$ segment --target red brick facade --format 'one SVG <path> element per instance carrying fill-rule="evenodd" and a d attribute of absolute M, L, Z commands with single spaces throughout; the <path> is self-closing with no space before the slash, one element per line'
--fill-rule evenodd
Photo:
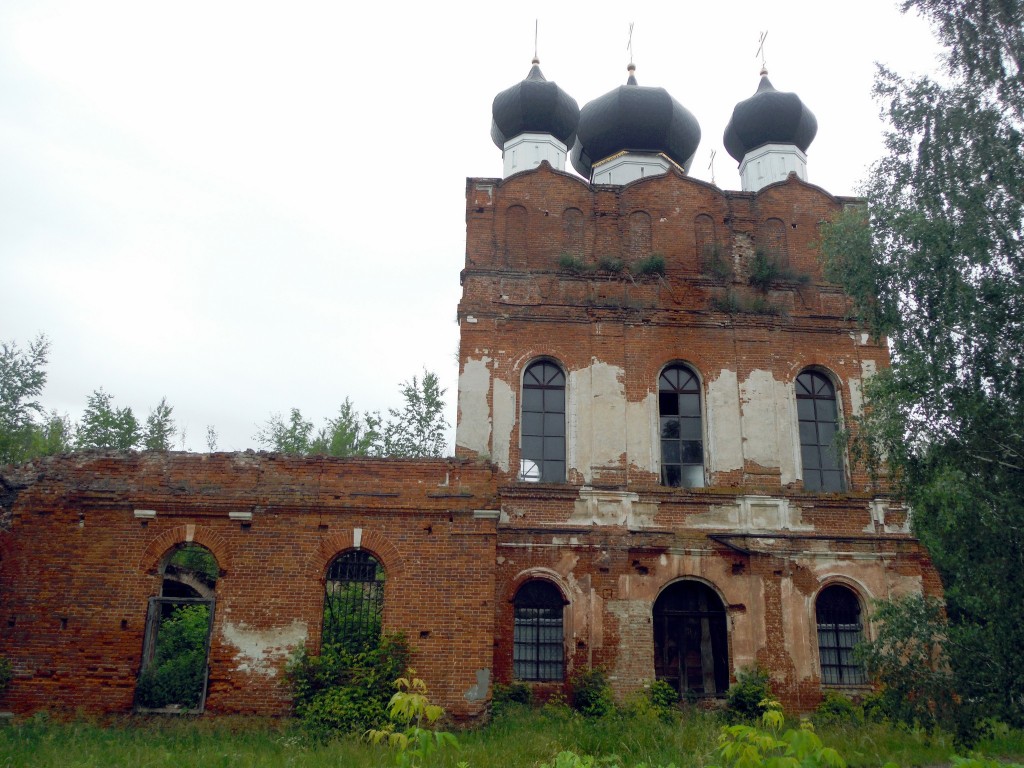
<path fill-rule="evenodd" d="M 728 675 L 756 663 L 766 668 L 786 705 L 807 710 L 822 696 L 814 601 L 824 585 L 844 584 L 869 613 L 871 600 L 911 592 L 939 593 L 940 585 L 926 554 L 908 531 L 906 516 L 860 469 L 846 467 L 845 491 L 828 494 L 805 490 L 794 389 L 798 373 L 820 371 L 835 386 L 839 426 L 851 427 L 861 403 L 861 382 L 888 361 L 887 350 L 846 319 L 847 302 L 837 287 L 824 281 L 813 249 L 819 223 L 848 203 L 793 178 L 755 194 L 730 192 L 672 173 L 617 187 L 595 187 L 545 166 L 507 179 L 470 179 L 467 184 L 467 258 L 462 280 L 459 412 L 456 458 L 445 460 L 320 459 L 260 454 L 88 454 L 57 458 L 0 473 L 0 653 L 13 661 L 15 679 L 0 706 L 21 712 L 50 708 L 129 712 L 142 653 L 147 600 L 159 592 L 161 563 L 182 542 L 202 544 L 219 564 L 206 712 L 279 714 L 290 706 L 281 671 L 294 646 L 319 647 L 326 567 L 338 554 L 355 548 L 370 551 L 385 568 L 384 625 L 405 632 L 415 649 L 415 665 L 438 701 L 460 718 L 484 712 L 492 683 L 514 680 L 515 593 L 533 578 L 555 585 L 563 600 L 564 677 L 580 665 L 602 665 L 622 698 L 655 678 L 655 605 L 676 583 L 700 584 L 722 602 Z M 548 359 L 565 374 L 565 482 L 520 481 L 522 377 L 530 362 Z M 704 488 L 662 486 L 657 381 L 666 364 L 684 363 L 700 380 Z M 780 266 L 764 291 L 748 281 L 759 251 Z M 664 258 L 665 274 L 641 275 L 635 264 L 657 253 Z M 634 265 L 632 275 L 613 269 L 615 261 Z"/>

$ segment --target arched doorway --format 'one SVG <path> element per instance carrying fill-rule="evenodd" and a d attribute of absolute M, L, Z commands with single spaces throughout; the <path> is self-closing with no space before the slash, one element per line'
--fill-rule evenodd
<path fill-rule="evenodd" d="M 204 708 L 209 672 L 209 649 L 213 620 L 216 585 L 220 572 L 216 558 L 208 549 L 197 544 L 189 543 L 171 550 L 162 561 L 160 571 L 162 576 L 160 594 L 149 599 L 142 662 L 136 688 L 136 708 L 143 711 L 200 713 Z"/>
<path fill-rule="evenodd" d="M 711 697 L 725 694 L 729 684 L 728 642 L 725 608 L 720 598 L 710 587 L 698 581 L 684 580 L 672 584 L 663 590 L 655 602 L 653 611 L 656 678 L 670 684 L 683 696 Z"/>

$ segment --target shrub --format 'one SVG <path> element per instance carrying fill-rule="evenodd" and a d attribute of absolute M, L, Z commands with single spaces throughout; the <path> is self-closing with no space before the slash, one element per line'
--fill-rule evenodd
<path fill-rule="evenodd" d="M 186 709 L 193 709 L 199 706 L 205 681 L 207 654 L 207 640 L 209 632 L 209 606 L 200 604 L 177 606 L 170 615 L 161 619 L 158 631 L 156 649 L 152 661 L 139 677 L 136 689 L 137 704 L 147 708 L 161 708 L 176 705 Z"/>
<path fill-rule="evenodd" d="M 579 275 L 594 271 L 595 266 L 584 261 L 581 258 L 568 253 L 562 253 L 559 257 L 558 264 L 560 269 Z"/>
<path fill-rule="evenodd" d="M 792 270 L 780 265 L 776 256 L 758 250 L 750 263 L 750 273 L 748 279 L 749 284 L 762 292 L 767 292 L 773 283 L 783 281 L 805 283 L 809 281 L 809 276 L 796 273 Z"/>
<path fill-rule="evenodd" d="M 637 260 L 630 265 L 629 270 L 632 274 L 639 276 L 660 275 L 665 275 L 665 262 L 664 258 L 661 254 L 655 253 L 645 258 Z"/>
<path fill-rule="evenodd" d="M 598 261 L 598 268 L 602 271 L 614 273 L 621 273 L 625 268 L 625 263 L 619 258 L 612 256 L 602 256 Z"/>
<path fill-rule="evenodd" d="M 655 680 L 648 690 L 648 696 L 652 704 L 656 707 L 660 709 L 674 710 L 679 702 L 679 695 L 673 686 L 663 680 Z"/>
<path fill-rule="evenodd" d="M 360 650 L 353 650 L 340 643 L 325 645 L 320 655 L 312 655 L 302 648 L 294 654 L 286 673 L 292 689 L 295 714 L 306 731 L 319 738 L 326 738 L 339 733 L 360 732 L 383 725 L 387 720 L 387 709 L 391 682 L 402 675 L 408 665 L 409 647 L 403 635 L 383 635 L 375 644 Z"/>
<path fill-rule="evenodd" d="M 533 700 L 533 692 L 528 684 L 521 682 L 514 682 L 507 685 L 499 683 L 494 683 L 492 700 L 495 705 L 507 705 L 514 704 L 530 706 Z"/>
<path fill-rule="evenodd" d="M 421 679 L 414 677 L 415 671 L 410 669 L 408 677 L 400 677 L 393 685 L 399 690 L 391 697 L 387 710 L 390 721 L 383 729 L 369 729 L 365 735 L 374 744 L 386 743 L 396 750 L 396 765 L 400 768 L 419 768 L 439 748 L 449 747 L 459 749 L 458 741 L 454 734 L 446 731 L 434 730 L 434 726 L 444 713 L 444 709 L 429 702 L 426 683 Z"/>
<path fill-rule="evenodd" d="M 732 266 L 723 254 L 722 249 L 718 244 L 711 244 L 704 247 L 702 258 L 701 268 L 704 273 L 719 280 L 731 280 L 732 276 Z"/>
<path fill-rule="evenodd" d="M 582 668 L 575 671 L 570 679 L 571 700 L 572 708 L 587 717 L 601 717 L 612 712 L 614 708 L 614 703 L 611 691 L 604 672 L 601 668 Z"/>
<path fill-rule="evenodd" d="M 812 717 L 816 725 L 854 724 L 863 722 L 864 718 L 863 710 L 848 697 L 835 691 L 828 691 Z"/>
<path fill-rule="evenodd" d="M 0 695 L 5 692 L 13 678 L 13 671 L 11 661 L 5 657 L 0 657 Z"/>
<path fill-rule="evenodd" d="M 768 710 L 768 703 L 772 698 L 768 674 L 756 666 L 737 672 L 737 682 L 729 688 L 727 695 L 727 711 L 731 719 L 752 720 L 759 718 Z"/>
<path fill-rule="evenodd" d="M 802 768 L 846 768 L 846 762 L 835 749 L 824 746 L 809 722 L 803 722 L 799 730 L 792 729 L 782 732 L 784 718 L 780 704 L 776 701 L 768 701 L 761 717 L 761 726 L 739 725 L 726 726 L 722 730 L 715 756 L 719 761 L 710 768 L 760 768 L 768 766 L 791 766 Z"/>

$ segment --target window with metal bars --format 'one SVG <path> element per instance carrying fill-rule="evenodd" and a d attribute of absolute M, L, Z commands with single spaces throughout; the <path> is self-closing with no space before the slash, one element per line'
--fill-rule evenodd
<path fill-rule="evenodd" d="M 670 585 L 659 595 L 653 607 L 654 648 L 655 652 L 655 678 L 669 683 L 682 695 L 713 697 L 724 695 L 729 688 L 727 617 L 724 604 L 711 588 L 699 582 L 684 580 Z"/>
<path fill-rule="evenodd" d="M 659 377 L 659 403 L 662 485 L 676 487 L 703 487 L 705 483 L 700 392 L 700 383 L 693 371 L 683 365 L 674 365 L 666 368 Z"/>
<path fill-rule="evenodd" d="M 374 646 L 380 640 L 385 578 L 385 572 L 380 562 L 372 555 L 364 550 L 353 550 L 337 556 L 328 567 L 325 582 L 324 613 L 322 644 L 337 644 L 355 652 Z"/>
<path fill-rule="evenodd" d="M 526 583 L 517 591 L 514 601 L 514 677 L 519 680 L 540 681 L 561 681 L 564 676 L 563 598 L 557 587 L 543 580 L 534 580 Z"/>
<path fill-rule="evenodd" d="M 808 490 L 841 491 L 845 489 L 845 478 L 841 460 L 835 444 L 835 436 L 838 430 L 837 402 L 834 387 L 827 377 L 815 371 L 805 371 L 798 376 L 796 382 L 796 393 L 804 486 Z"/>
<path fill-rule="evenodd" d="M 522 417 L 520 421 L 522 474 L 525 479 L 538 479 L 543 482 L 564 482 L 566 478 L 565 423 L 565 374 L 554 362 L 542 360 L 532 364 L 525 370 L 522 395 Z"/>
<path fill-rule="evenodd" d="M 861 607 L 857 596 L 849 589 L 840 585 L 827 586 L 820 592 L 816 602 L 816 614 L 820 662 L 823 685 L 864 685 L 867 681 L 864 667 L 854 659 L 853 649 L 862 640 Z"/>

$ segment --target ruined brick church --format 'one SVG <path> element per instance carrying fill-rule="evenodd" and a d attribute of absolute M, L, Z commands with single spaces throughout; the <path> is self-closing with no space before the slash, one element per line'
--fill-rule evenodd
<path fill-rule="evenodd" d="M 811 709 L 828 689 L 858 691 L 867 682 L 850 649 L 872 630 L 872 601 L 909 593 L 938 594 L 940 584 L 926 553 L 909 531 L 907 513 L 845 455 L 835 435 L 855 426 L 865 380 L 888 362 L 887 347 L 848 319 L 848 297 L 824 278 L 814 247 L 820 223 L 858 200 L 835 196 L 807 182 L 807 150 L 817 130 L 816 119 L 796 94 L 776 91 L 764 73 L 754 95 L 736 105 L 724 140 L 739 165 L 742 191 L 726 191 L 687 175 L 701 135 L 697 119 L 662 88 L 639 85 L 631 64 L 627 82 L 581 108 L 534 64 L 526 79 L 494 97 L 492 137 L 504 156 L 504 177 L 466 180 L 466 264 L 461 276 L 458 414 L 455 457 L 427 460 L 305 457 L 260 453 L 90 453 L 55 457 L 0 471 L 0 655 L 12 661 L 13 677 L 0 708 L 24 713 L 44 709 L 126 712 L 145 706 L 138 689 L 157 652 L 163 619 L 184 605 L 201 605 L 209 628 L 201 695 L 172 710 L 283 715 L 291 705 L 282 670 L 295 647 L 317 650 L 329 626 L 334 596 L 345 593 L 386 629 L 403 632 L 414 648 L 414 666 L 438 702 L 460 719 L 484 714 L 495 683 L 525 682 L 543 694 L 560 688 L 576 668 L 600 665 L 620 699 L 660 678 L 691 698 L 720 698 L 741 669 L 761 665 L 788 708 Z M 192 570 L 182 555 L 199 551 L 213 567 Z"/>

